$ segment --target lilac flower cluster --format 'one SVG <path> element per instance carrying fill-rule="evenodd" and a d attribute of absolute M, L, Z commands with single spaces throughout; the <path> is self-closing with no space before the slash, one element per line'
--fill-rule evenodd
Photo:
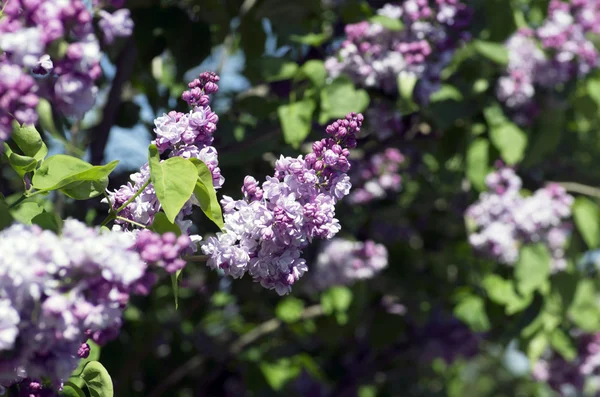
<path fill-rule="evenodd" d="M 598 33 L 600 29 L 598 25 L 600 18 L 600 4 L 594 0 L 579 0 L 567 2 L 560 0 L 552 0 L 549 5 L 547 18 L 541 26 L 536 29 L 520 29 L 505 43 L 509 53 L 509 63 L 506 75 L 500 78 L 497 88 L 497 96 L 513 114 L 516 122 L 523 125 L 529 124 L 538 111 L 533 98 L 537 89 L 551 91 L 556 87 L 576 78 L 582 78 L 598 67 L 600 60 L 599 54 L 593 43 L 588 37 L 590 33 Z"/>
<path fill-rule="evenodd" d="M 65 221 L 61 237 L 38 227 L 16 224 L 0 232 L 0 249 L 3 254 L 0 258 L 0 354 L 3 358 L 0 364 L 0 385 L 8 386 L 28 378 L 27 382 L 48 379 L 58 388 L 77 366 L 79 359 L 89 356 L 90 347 L 85 343 L 89 338 L 102 345 L 117 336 L 122 322 L 122 314 L 131 294 L 148 294 L 157 277 L 152 270 L 161 267 L 171 274 L 186 265 L 179 256 L 190 251 L 191 240 L 186 236 L 175 237 L 172 233 L 161 236 L 149 231 L 140 232 L 136 237 L 133 233 L 113 232 L 102 233 L 78 221 L 69 219 Z"/>
<path fill-rule="evenodd" d="M 217 93 L 219 77 L 212 72 L 205 72 L 189 84 L 189 89 L 182 94 L 182 98 L 194 109 L 188 113 L 172 111 L 154 120 L 156 137 L 153 142 L 157 147 L 160 153 L 168 157 L 179 156 L 185 158 L 195 158 L 204 162 L 212 173 L 214 187 L 218 189 L 223 185 L 224 179 L 218 166 L 218 155 L 216 149 L 211 145 L 218 120 L 218 116 L 212 111 L 209 105 L 209 94 Z M 122 217 L 145 226 L 151 225 L 155 214 L 160 211 L 161 207 L 155 193 L 153 185 L 149 183 L 138 196 L 118 214 Z M 118 190 L 108 193 L 111 207 L 116 210 L 132 198 L 150 180 L 150 170 L 147 163 L 139 171 L 130 176 L 131 182 L 121 186 Z M 179 214 L 176 220 L 185 234 L 189 229 L 192 223 L 183 219 L 191 214 L 192 206 L 197 203 L 192 197 Z M 126 221 L 117 219 L 116 223 L 130 229 L 131 224 Z"/>
<path fill-rule="evenodd" d="M 405 159 L 399 150 L 395 148 L 388 148 L 384 151 L 373 155 L 357 167 L 357 171 L 353 173 L 351 179 L 354 186 L 358 186 L 353 191 L 348 197 L 349 202 L 353 204 L 364 204 L 375 200 L 384 198 L 390 193 L 399 192 L 401 189 L 401 183 L 402 179 L 399 170 L 401 165 Z"/>
<path fill-rule="evenodd" d="M 10 133 L 11 122 L 13 118 L 21 123 L 32 124 L 38 120 L 35 111 L 38 100 L 37 96 L 45 97 L 57 106 L 65 115 L 81 118 L 95 103 L 97 88 L 94 84 L 101 74 L 100 60 L 101 56 L 100 47 L 93 28 L 93 15 L 83 0 L 11 0 L 4 3 L 3 15 L 0 19 L 0 99 L 0 142 L 5 141 Z M 99 24 L 105 33 L 110 32 L 110 37 L 130 35 L 134 23 L 129 19 L 127 10 L 119 10 L 117 15 L 111 19 L 106 11 L 100 11 L 102 20 Z M 30 75 L 34 75 L 37 79 L 33 79 Z"/>
<path fill-rule="evenodd" d="M 463 41 L 470 37 L 466 29 L 471 20 L 472 12 L 467 6 L 457 0 L 437 0 L 433 2 L 426 0 L 408 0 L 399 5 L 389 3 L 377 11 L 378 15 L 401 20 L 405 27 L 399 31 L 390 30 L 379 24 L 366 21 L 346 26 L 346 39 L 337 55 L 326 60 L 325 64 L 330 76 L 335 78 L 341 74 L 347 74 L 358 84 L 368 87 L 376 87 L 388 92 L 395 92 L 397 77 L 402 73 L 408 73 L 416 76 L 420 79 L 415 98 L 426 103 L 430 94 L 438 89 L 441 70 L 449 63 L 456 48 Z"/>
<path fill-rule="evenodd" d="M 191 246 L 192 242 L 189 236 L 185 235 L 177 236 L 171 232 L 166 233 L 162 235 L 146 230 L 142 230 L 136 235 L 135 249 L 140 255 L 143 260 L 164 269 L 171 274 L 181 270 L 186 265 L 186 261 L 181 258 L 184 254 L 192 254 Z"/>
<path fill-rule="evenodd" d="M 384 141 L 390 137 L 397 136 L 403 132 L 404 128 L 402 122 L 402 114 L 398 111 L 394 105 L 383 101 L 373 101 L 366 111 L 366 117 L 370 123 L 366 130 L 368 134 L 374 135 L 380 141 Z"/>
<path fill-rule="evenodd" d="M 349 149 L 356 147 L 356 136 L 363 122 L 363 115 L 351 113 L 344 119 L 338 120 L 325 128 L 329 137 L 313 143 L 312 152 L 303 157 L 294 158 L 282 156 L 275 164 L 275 174 L 260 185 L 252 176 L 246 176 L 242 190 L 244 200 L 235 200 L 225 195 L 222 201 L 225 223 L 224 231 L 215 237 L 210 237 L 202 247 L 203 252 L 209 256 L 208 265 L 213 268 L 223 270 L 226 274 L 238 279 L 247 272 L 265 288 L 274 289 L 281 295 L 291 292 L 291 287 L 307 270 L 306 261 L 301 257 L 302 251 L 315 238 L 332 238 L 340 229 L 339 221 L 335 217 L 335 203 L 350 193 L 351 183 L 347 173 L 350 169 Z"/>
<path fill-rule="evenodd" d="M 600 334 L 583 334 L 576 336 L 577 356 L 573 361 L 568 361 L 556 352 L 550 351 L 535 364 L 532 374 L 535 380 L 548 383 L 548 385 L 562 396 L 575 395 L 583 392 L 586 385 L 586 380 L 600 377 Z"/>
<path fill-rule="evenodd" d="M 341 238 L 335 238 L 326 242 L 319 252 L 311 278 L 311 289 L 324 290 L 332 286 L 339 285 L 350 285 L 357 280 L 373 278 L 378 273 L 388 266 L 388 252 L 384 245 L 376 243 L 370 240 L 364 242 L 358 241 L 352 241 Z"/>
<path fill-rule="evenodd" d="M 487 176 L 486 181 L 489 190 L 481 194 L 479 200 L 467 209 L 466 215 L 469 222 L 473 222 L 475 230 L 469 235 L 469 242 L 476 251 L 501 263 L 513 264 L 518 260 L 520 244 L 541 243 L 546 245 L 552 256 L 552 267 L 554 272 L 565 268 L 564 247 L 572 227 L 568 219 L 571 215 L 571 206 L 574 199 L 560 185 L 552 184 L 538 190 L 532 196 L 523 197 L 520 193 L 522 182 L 512 168 L 501 168 Z"/>
<path fill-rule="evenodd" d="M 83 356 L 87 350 L 81 346 L 89 337 L 101 343 L 117 334 L 121 324 L 121 314 L 130 294 L 146 272 L 147 265 L 133 249 L 134 240 L 125 233 L 100 233 L 75 220 L 66 220 L 62 237 L 34 226 L 14 225 L 0 232 L 0 298 L 0 353 L 3 359 L 0 365 L 0 384 L 6 386 L 24 378 L 41 379 L 47 377 L 58 387 L 78 365 L 78 349 Z"/>

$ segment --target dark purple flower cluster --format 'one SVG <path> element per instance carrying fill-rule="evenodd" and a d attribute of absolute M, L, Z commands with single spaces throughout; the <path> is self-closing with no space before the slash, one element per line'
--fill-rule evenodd
<path fill-rule="evenodd" d="M 497 96 L 509 110 L 517 123 L 524 125 L 530 124 L 538 112 L 534 99 L 535 92 L 539 90 L 552 91 L 558 86 L 577 78 L 582 78 L 598 67 L 600 59 L 598 52 L 588 35 L 599 31 L 600 5 L 596 0 L 579 0 L 567 2 L 559 0 L 552 0 L 549 5 L 547 18 L 541 26 L 536 29 L 520 29 L 507 41 L 506 46 L 509 52 L 509 63 L 506 75 L 500 78 L 497 89 Z"/>
<path fill-rule="evenodd" d="M 577 350 L 577 356 L 573 361 L 568 361 L 559 354 L 553 351 L 549 351 L 534 365 L 532 376 L 538 381 L 547 382 L 550 387 L 556 391 L 562 396 L 574 395 L 578 395 L 583 392 L 586 385 L 586 380 L 600 377 L 600 334 L 582 334 L 575 337 Z M 596 393 L 600 392 L 597 388 Z"/>
<path fill-rule="evenodd" d="M 419 347 L 416 353 L 419 354 L 419 360 L 423 362 L 428 363 L 437 358 L 441 358 L 449 365 L 459 358 L 463 358 L 468 359 L 478 354 L 480 350 L 479 347 L 482 340 L 482 336 L 473 332 L 470 328 L 459 320 L 453 317 L 446 316 L 436 313 L 430 321 L 422 327 L 418 327 L 413 331 L 415 336 L 414 345 Z"/>
<path fill-rule="evenodd" d="M 385 198 L 389 193 L 400 192 L 402 179 L 399 173 L 400 167 L 404 161 L 404 157 L 398 149 L 394 148 L 387 148 L 385 151 L 374 154 L 358 165 L 357 169 L 351 176 L 351 181 L 355 187 L 352 193 L 347 197 L 351 204 L 364 204 L 375 200 Z"/>
<path fill-rule="evenodd" d="M 94 105 L 97 91 L 95 83 L 101 74 L 100 60 L 101 56 L 100 47 L 93 28 L 93 14 L 83 0 L 11 0 L 0 3 L 4 8 L 0 24 L 0 81 L 0 141 L 5 141 L 10 133 L 11 122 L 13 118 L 22 123 L 31 124 L 37 121 L 35 110 L 38 100 L 36 95 L 47 98 L 53 103 L 66 115 L 81 118 Z M 106 11 L 98 10 L 102 19 L 100 25 L 104 32 L 110 32 L 110 37 L 130 35 L 133 27 L 127 10 L 120 10 L 112 18 Z M 36 76 L 38 80 L 33 80 L 28 74 Z"/>
<path fill-rule="evenodd" d="M 398 31 L 388 29 L 380 24 L 366 21 L 346 26 L 346 39 L 337 55 L 328 59 L 325 64 L 331 77 L 336 77 L 343 73 L 349 76 L 357 83 L 369 87 L 376 87 L 388 92 L 395 92 L 397 85 L 397 78 L 402 73 L 407 73 L 420 78 L 416 93 L 417 99 L 426 103 L 430 94 L 438 90 L 441 70 L 449 63 L 456 48 L 463 41 L 470 38 L 466 29 L 471 22 L 472 11 L 464 4 L 457 0 L 408 0 L 399 5 L 391 3 L 378 10 L 377 14 L 389 18 L 399 20 L 404 24 L 404 28 Z"/>
<path fill-rule="evenodd" d="M 210 267 L 223 270 L 227 274 L 237 279 L 247 272 L 265 288 L 274 289 L 280 294 L 290 293 L 292 285 L 307 271 L 306 261 L 301 256 L 303 249 L 315 238 L 332 238 L 340 229 L 339 221 L 335 217 L 335 204 L 350 192 L 351 183 L 347 173 L 350 169 L 349 149 L 356 147 L 356 136 L 363 122 L 363 116 L 352 113 L 328 126 L 325 130 L 330 137 L 313 143 L 313 151 L 302 158 L 281 157 L 275 164 L 275 174 L 260 185 L 253 177 L 246 177 L 242 191 L 245 199 L 237 201 L 225 195 L 222 201 L 225 221 L 224 232 L 209 238 L 201 249 L 210 257 L 208 263 Z"/>
<path fill-rule="evenodd" d="M 154 120 L 156 137 L 155 143 L 161 154 L 171 157 L 195 158 L 204 162 L 212 173 L 214 187 L 218 189 L 223 185 L 224 179 L 218 166 L 218 155 L 216 149 L 211 145 L 218 121 L 218 117 L 211 109 L 209 95 L 217 92 L 219 77 L 211 72 L 205 72 L 189 84 L 190 89 L 182 94 L 182 98 L 194 109 L 188 113 L 172 111 Z M 154 216 L 161 208 L 151 182 L 138 197 L 120 212 L 120 216 L 148 227 L 153 222 Z M 134 173 L 130 177 L 132 181 L 113 192 L 109 192 L 110 205 L 116 210 L 125 203 L 139 191 L 150 178 L 149 165 L 145 164 L 138 173 Z M 183 219 L 192 212 L 192 205 L 197 204 L 193 198 L 183 208 L 176 220 L 185 234 L 191 226 L 191 222 Z M 121 219 L 115 222 L 126 228 L 131 228 L 131 224 Z"/>
<path fill-rule="evenodd" d="M 520 244 L 543 243 L 548 247 L 553 259 L 552 267 L 554 271 L 562 270 L 567 266 L 564 257 L 564 247 L 572 227 L 568 219 L 571 215 L 571 206 L 574 200 L 560 185 L 552 184 L 536 191 L 532 196 L 523 197 L 520 192 L 522 181 L 511 168 L 502 168 L 487 176 L 486 181 L 489 190 L 481 194 L 479 200 L 467 209 L 466 214 L 468 222 L 472 222 L 473 230 L 469 236 L 469 242 L 476 251 L 501 263 L 513 264 L 518 260 Z"/>

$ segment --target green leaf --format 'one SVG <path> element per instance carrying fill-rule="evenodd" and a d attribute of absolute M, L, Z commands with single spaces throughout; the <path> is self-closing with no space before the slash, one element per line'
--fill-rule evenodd
<path fill-rule="evenodd" d="M 499 151 L 503 159 L 507 164 L 512 165 L 517 163 L 523 159 L 526 147 L 527 147 L 527 136 L 525 132 L 520 129 L 517 125 L 511 122 L 507 122 L 497 126 L 491 125 L 490 128 L 490 138 L 493 144 Z"/>
<path fill-rule="evenodd" d="M 400 96 L 399 105 L 399 109 L 401 113 L 405 114 L 412 113 L 418 110 L 419 107 L 414 100 L 414 90 L 416 85 L 418 81 L 418 77 L 414 74 L 406 72 L 401 72 L 398 76 L 397 81 L 397 85 Z"/>
<path fill-rule="evenodd" d="M 479 40 L 475 40 L 472 44 L 477 52 L 484 57 L 494 62 L 503 66 L 507 65 L 509 60 L 508 55 L 508 51 L 503 43 L 498 43 L 490 42 Z"/>
<path fill-rule="evenodd" d="M 271 388 L 276 391 L 281 390 L 285 385 L 287 383 L 298 376 L 302 369 L 299 363 L 289 358 L 283 358 L 274 363 L 261 362 L 260 367 L 261 370 Z"/>
<path fill-rule="evenodd" d="M 541 356 L 544 352 L 548 346 L 550 342 L 548 336 L 542 332 L 538 332 L 529 342 L 527 348 L 527 355 L 531 363 L 535 363 Z"/>
<path fill-rule="evenodd" d="M 497 103 L 492 103 L 492 104 L 483 109 L 484 116 L 489 126 L 493 127 L 502 125 L 508 122 L 508 118 L 505 116 L 501 106 Z"/>
<path fill-rule="evenodd" d="M 69 379 L 69 381 L 76 385 L 77 387 L 82 388 L 85 386 L 85 382 L 80 376 L 88 363 L 94 361 L 98 361 L 100 357 L 101 347 L 94 342 L 90 339 L 86 341 L 90 347 L 90 353 L 88 357 L 84 359 L 80 359 L 77 367 L 72 373 Z"/>
<path fill-rule="evenodd" d="M 392 18 L 382 15 L 375 15 L 369 18 L 369 22 L 374 24 L 378 24 L 389 30 L 395 31 L 399 31 L 403 29 L 404 25 L 400 19 Z"/>
<path fill-rule="evenodd" d="M 20 126 L 16 121 L 13 124 L 13 128 L 11 138 L 17 145 L 23 153 L 24 155 L 32 157 L 38 160 L 44 159 L 48 152 L 48 150 L 39 133 L 33 125 L 24 125 Z"/>
<path fill-rule="evenodd" d="M 489 330 L 491 325 L 485 310 L 485 302 L 481 297 L 474 295 L 465 295 L 454 309 L 454 315 L 459 319 L 466 323 L 474 332 L 484 332 Z"/>
<path fill-rule="evenodd" d="M 221 229 L 223 229 L 224 225 L 222 211 L 214 187 L 211 173 L 207 166 L 201 161 L 197 159 L 191 159 L 193 164 L 196 165 L 198 178 L 194 189 L 194 195 L 199 202 L 201 208 L 205 215 Z"/>
<path fill-rule="evenodd" d="M 517 295 L 513 282 L 505 279 L 500 276 L 494 274 L 490 274 L 485 277 L 482 283 L 491 301 L 507 307 L 505 309 L 508 316 L 519 312 L 525 309 L 531 302 L 534 296 L 530 295 L 524 297 Z"/>
<path fill-rule="evenodd" d="M 341 118 L 351 112 L 363 112 L 367 107 L 370 100 L 368 93 L 364 90 L 355 88 L 353 82 L 346 77 L 338 77 L 332 82 L 324 87 L 320 92 L 321 104 L 321 112 L 318 123 L 323 124 L 332 119 Z"/>
<path fill-rule="evenodd" d="M 175 218 L 179 213 L 181 209 L 191 197 L 198 178 L 198 172 L 196 166 L 190 160 L 179 157 L 173 157 L 161 162 L 157 147 L 153 143 L 149 148 L 149 163 L 152 182 L 158 199 L 169 221 L 174 222 Z"/>
<path fill-rule="evenodd" d="M 577 351 L 568 335 L 564 333 L 561 329 L 558 328 L 553 331 L 551 335 L 550 342 L 554 350 L 555 350 L 564 357 L 566 361 L 571 361 L 577 357 Z"/>
<path fill-rule="evenodd" d="M 312 118 L 313 113 L 316 107 L 315 101 L 308 99 L 304 99 L 304 100 L 286 105 L 281 105 L 278 109 L 278 114 L 282 127 L 285 142 L 296 148 L 300 145 L 309 134 L 311 130 Z"/>
<path fill-rule="evenodd" d="M 330 35 L 323 33 L 310 33 L 305 35 L 299 36 L 301 35 L 291 35 L 289 40 L 299 43 L 309 45 L 315 47 L 319 46 L 329 39 Z"/>
<path fill-rule="evenodd" d="M 523 162 L 524 166 L 530 166 L 546 159 L 548 155 L 554 154 L 561 140 L 561 136 L 565 128 L 566 116 L 564 109 L 553 107 L 546 107 L 541 111 L 542 117 L 537 118 L 535 132 L 528 146 L 528 150 Z"/>
<path fill-rule="evenodd" d="M 66 382 L 62 390 L 59 395 L 65 397 L 85 397 L 85 393 L 81 390 L 81 388 L 73 383 L 69 382 Z"/>
<path fill-rule="evenodd" d="M 81 377 L 84 381 L 90 393 L 91 397 L 113 397 L 114 393 L 112 380 L 106 369 L 98 361 L 91 361 L 84 367 Z"/>
<path fill-rule="evenodd" d="M 550 264 L 551 258 L 546 247 L 542 244 L 524 246 L 521 250 L 518 262 L 515 267 L 515 278 L 518 290 L 521 294 L 528 295 L 542 287 L 548 280 L 550 273 Z"/>
<path fill-rule="evenodd" d="M 298 65 L 294 62 L 286 60 L 282 58 L 272 57 L 264 57 L 260 59 L 260 64 L 262 75 L 267 82 L 277 81 L 290 79 L 294 77 L 298 70 Z"/>
<path fill-rule="evenodd" d="M 279 302 L 275 310 L 276 316 L 282 321 L 288 323 L 292 323 L 298 321 L 301 317 L 305 306 L 303 301 L 299 299 L 292 297 L 287 297 Z"/>
<path fill-rule="evenodd" d="M 324 62 L 319 60 L 310 60 L 302 65 L 301 70 L 304 75 L 317 87 L 322 87 L 325 83 L 327 76 L 327 72 L 324 65 Z"/>
<path fill-rule="evenodd" d="M 108 182 L 108 175 L 116 168 L 118 161 L 116 160 L 103 166 L 94 166 L 84 161 L 74 157 L 66 155 L 59 154 L 50 157 L 44 161 L 40 167 L 36 170 L 32 179 L 32 186 L 37 189 L 43 191 L 49 191 L 61 189 L 63 192 L 73 198 L 80 199 L 87 199 L 101 194 L 106 187 Z"/>
<path fill-rule="evenodd" d="M 600 209 L 596 203 L 585 197 L 578 197 L 575 201 L 573 207 L 573 216 L 578 230 L 587 245 L 590 249 L 597 248 L 600 244 Z"/>
<path fill-rule="evenodd" d="M 451 85 L 447 84 L 443 84 L 439 90 L 430 95 L 430 102 L 432 103 L 446 101 L 446 100 L 463 101 L 464 99 L 463 94 L 455 87 Z"/>
<path fill-rule="evenodd" d="M 577 327 L 587 332 L 597 332 L 600 328 L 600 309 L 598 306 L 596 299 L 596 292 L 593 280 L 584 279 L 578 284 L 573 301 L 568 311 L 568 315 L 569 317 Z"/>
<path fill-rule="evenodd" d="M 11 209 L 10 212 L 16 221 L 28 225 L 32 224 L 32 219 L 38 215 L 44 212 L 44 208 L 35 202 L 22 202 L 16 206 Z"/>
<path fill-rule="evenodd" d="M 156 213 L 152 224 L 149 229 L 155 232 L 160 234 L 164 234 L 168 232 L 172 232 L 179 236 L 181 235 L 181 230 L 179 226 L 173 222 L 171 222 L 163 212 Z"/>
<path fill-rule="evenodd" d="M 178 270 L 177 270 L 175 274 L 171 274 L 171 280 L 174 298 L 175 304 L 175 308 L 177 311 L 178 307 L 179 292 L 178 290 L 179 286 L 178 281 L 179 283 L 179 278 L 182 271 L 182 269 Z"/>
<path fill-rule="evenodd" d="M 52 111 L 52 107 L 49 101 L 41 97 L 37 107 L 37 114 L 38 112 L 41 127 L 52 135 L 55 136 L 61 136 L 59 131 L 55 124 L 53 117 Z"/>
<path fill-rule="evenodd" d="M 334 313 L 339 324 L 344 324 L 347 320 L 347 313 L 353 298 L 352 292 L 349 288 L 341 286 L 336 286 L 328 289 L 321 294 L 321 305 L 324 313 L 330 315 Z"/>
<path fill-rule="evenodd" d="M 590 98 L 594 101 L 598 108 L 600 108 L 600 79 L 596 78 L 593 78 L 588 80 L 587 85 L 587 91 Z"/>
<path fill-rule="evenodd" d="M 486 190 L 485 179 L 490 170 L 489 163 L 489 140 L 482 138 L 476 138 L 469 146 L 467 150 L 466 159 L 467 162 L 466 175 L 473 185 L 478 191 L 482 191 Z"/>
<path fill-rule="evenodd" d="M 31 223 L 39 226 L 43 229 L 52 231 L 56 233 L 60 232 L 62 222 L 55 213 L 45 212 L 45 211 L 39 214 L 32 218 Z"/>
<path fill-rule="evenodd" d="M 37 166 L 38 161 L 34 158 L 29 156 L 25 156 L 12 152 L 7 154 L 9 163 L 14 170 L 18 173 L 21 178 L 28 172 L 33 171 Z"/>
<path fill-rule="evenodd" d="M 4 200 L 0 198 L 0 230 L 1 230 L 9 226 L 13 223 L 13 217 L 10 212 L 8 206 L 4 201 Z"/>
<path fill-rule="evenodd" d="M 77 182 L 72 183 L 60 189 L 64 194 L 71 198 L 78 200 L 85 200 L 102 195 L 108 185 L 108 178 L 103 178 L 99 180 L 92 180 Z"/>

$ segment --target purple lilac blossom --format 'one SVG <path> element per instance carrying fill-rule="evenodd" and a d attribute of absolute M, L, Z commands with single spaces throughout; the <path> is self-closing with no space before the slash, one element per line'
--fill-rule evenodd
<path fill-rule="evenodd" d="M 351 181 L 355 187 L 352 192 L 348 197 L 348 201 L 353 204 L 364 204 L 376 200 L 385 198 L 390 193 L 395 193 L 401 191 L 401 183 L 402 179 L 399 170 L 401 165 L 405 159 L 398 149 L 394 148 L 387 148 L 384 152 L 376 153 L 365 160 L 356 167 L 356 171 L 351 174 Z"/>
<path fill-rule="evenodd" d="M 346 26 L 346 38 L 337 54 L 327 59 L 325 64 L 330 77 L 334 78 L 342 74 L 348 75 L 355 83 L 368 87 L 376 87 L 388 92 L 395 92 L 397 79 L 400 73 L 408 73 L 419 78 L 419 83 L 416 88 L 415 96 L 422 102 L 426 103 L 431 93 L 438 91 L 441 70 L 449 63 L 456 48 L 463 41 L 470 37 L 466 29 L 470 22 L 472 13 L 467 6 L 456 0 L 437 0 L 432 7 L 428 0 L 408 0 L 399 5 L 390 3 L 378 10 L 376 14 L 402 21 L 404 28 L 398 31 L 388 30 L 380 24 L 366 21 Z"/>
<path fill-rule="evenodd" d="M 20 67 L 16 65 L 5 62 L 0 54 L 0 150 L 2 150 L 2 142 L 8 140 L 12 131 L 12 123 L 13 119 L 22 124 L 33 124 L 37 122 L 37 115 L 35 109 L 39 101 L 37 93 L 37 87 L 33 78 L 22 71 Z"/>
<path fill-rule="evenodd" d="M 552 91 L 558 86 L 586 76 L 599 65 L 600 55 L 588 35 L 599 31 L 597 22 L 600 21 L 600 4 L 593 0 L 581 0 L 566 2 L 559 0 L 552 0 L 549 5 L 547 19 L 536 29 L 520 29 L 505 43 L 509 53 L 509 63 L 506 75 L 500 78 L 497 87 L 497 96 L 505 105 L 517 123 L 528 126 L 538 113 L 533 97 L 538 90 Z"/>
<path fill-rule="evenodd" d="M 388 263 L 388 252 L 384 245 L 376 243 L 370 240 L 364 242 L 358 241 L 352 241 L 341 238 L 335 238 L 326 242 L 319 252 L 316 261 L 311 278 L 310 287 L 319 290 L 324 290 L 332 286 L 339 285 L 350 285 L 357 280 L 370 279 L 387 267 Z"/>
<path fill-rule="evenodd" d="M 205 72 L 188 85 L 189 90 L 183 92 L 182 98 L 194 109 L 188 113 L 173 111 L 154 119 L 156 138 L 153 142 L 163 156 L 170 157 L 196 158 L 205 163 L 211 172 L 215 189 L 219 189 L 224 184 L 224 179 L 218 166 L 218 154 L 215 148 L 211 146 L 218 121 L 218 116 L 211 109 L 209 105 L 210 101 L 209 94 L 217 93 L 219 77 L 211 72 Z M 153 222 L 155 214 L 160 211 L 161 207 L 151 182 L 137 198 L 120 212 L 120 216 L 148 227 Z M 140 171 L 131 175 L 131 181 L 112 192 L 108 192 L 110 204 L 115 211 L 137 193 L 150 177 L 149 165 L 145 164 L 141 167 Z M 185 219 L 192 211 L 192 206 L 198 204 L 193 195 L 175 220 L 185 234 L 191 226 L 191 221 Z M 132 224 L 122 220 L 116 220 L 116 224 L 124 228 L 131 228 Z"/>
<path fill-rule="evenodd" d="M 222 233 L 218 233 L 216 237 L 210 237 L 202 247 L 203 252 L 209 256 L 208 266 L 215 269 L 221 269 L 228 275 L 239 278 L 248 273 L 265 288 L 274 289 L 281 295 L 289 293 L 293 284 L 307 271 L 306 261 L 301 257 L 303 249 L 316 238 L 331 239 L 340 229 L 339 221 L 335 217 L 335 203 L 350 193 L 351 183 L 347 173 L 350 169 L 349 150 L 356 147 L 356 134 L 360 132 L 364 116 L 351 113 L 344 119 L 335 121 L 325 129 L 329 137 L 313 143 L 311 153 L 295 158 L 281 156 L 275 165 L 275 173 L 259 186 L 257 180 L 250 176 L 246 177 L 242 189 L 244 199 L 238 201 L 225 195 L 221 202 L 224 214 L 225 226 Z"/>
<path fill-rule="evenodd" d="M 532 196 L 523 197 L 520 192 L 522 181 L 511 168 L 504 167 L 488 175 L 486 179 L 488 191 L 481 194 L 479 200 L 468 208 L 466 212 L 467 221 L 473 223 L 474 230 L 469 234 L 469 242 L 474 249 L 481 254 L 504 264 L 514 264 L 518 259 L 520 246 L 529 243 L 542 243 L 548 248 L 552 258 L 552 271 L 563 270 L 566 266 L 564 255 L 564 248 L 571 230 L 571 224 L 568 220 L 571 215 L 571 206 L 574 200 L 560 185 L 550 184 L 536 191 Z"/>
<path fill-rule="evenodd" d="M 549 351 L 534 365 L 532 375 L 535 380 L 548 383 L 551 388 L 558 392 L 560 396 L 567 396 L 582 393 L 586 385 L 586 380 L 600 377 L 600 334 L 581 334 L 575 336 L 575 341 L 577 348 L 577 357 L 571 361 L 566 360 L 559 354 L 553 351 Z"/>
<path fill-rule="evenodd" d="M 35 226 L 14 225 L 0 232 L 0 352 L 3 359 L 0 363 L 0 385 L 6 386 L 23 381 L 49 379 L 55 388 L 60 387 L 78 365 L 79 359 L 89 356 L 90 348 L 86 342 L 89 338 L 102 345 L 118 335 L 122 322 L 122 315 L 131 294 L 147 294 L 156 279 L 155 269 L 162 268 L 171 274 L 186 265 L 180 256 L 190 251 L 191 239 L 186 236 L 176 237 L 168 233 L 162 236 L 146 230 L 137 234 L 128 232 L 102 232 L 75 220 L 67 219 L 60 236 Z"/>
<path fill-rule="evenodd" d="M 131 36 L 134 27 L 134 23 L 130 16 L 130 11 L 127 9 L 120 9 L 111 14 L 104 10 L 97 11 L 100 17 L 99 26 L 101 29 L 103 34 L 104 42 L 111 45 L 117 37 L 125 38 Z"/>
<path fill-rule="evenodd" d="M 374 135 L 379 141 L 383 141 L 391 137 L 400 135 L 404 129 L 402 122 L 402 114 L 393 105 L 386 101 L 373 101 L 366 111 L 366 118 L 369 122 L 369 126 L 363 130 L 368 134 Z"/>
<path fill-rule="evenodd" d="M 480 334 L 473 333 L 469 327 L 456 318 L 436 313 L 424 327 L 417 327 L 413 330 L 415 340 L 413 344 L 420 347 L 417 352 L 420 361 L 428 363 L 437 358 L 441 358 L 449 365 L 459 358 L 470 358 L 479 353 L 479 347 L 482 337 Z"/>
<path fill-rule="evenodd" d="M 75 220 L 66 220 L 61 237 L 35 226 L 14 225 L 0 232 L 0 249 L 3 253 L 0 259 L 0 309 L 2 320 L 0 331 L 0 351 L 3 357 L 0 367 L 0 384 L 7 386 L 17 380 L 28 377 L 34 379 L 49 378 L 57 388 L 78 365 L 78 350 L 89 337 L 99 342 L 105 342 L 105 336 L 116 334 L 121 324 L 121 315 L 132 287 L 145 275 L 147 266 L 133 249 L 134 240 L 124 233 L 99 233 L 98 229 L 92 229 Z"/>
<path fill-rule="evenodd" d="M 44 79 L 37 81 L 39 95 L 51 100 L 66 115 L 80 118 L 94 105 L 97 91 L 95 83 L 101 74 L 100 61 L 101 53 L 92 25 L 93 15 L 82 0 L 51 0 L 47 1 L 31 0 L 12 0 L 7 2 L 4 11 L 4 16 L 0 21 L 0 47 L 6 54 L 1 63 L 15 65 Z M 67 44 L 65 53 L 60 58 L 52 59 L 48 55 L 59 42 Z"/>

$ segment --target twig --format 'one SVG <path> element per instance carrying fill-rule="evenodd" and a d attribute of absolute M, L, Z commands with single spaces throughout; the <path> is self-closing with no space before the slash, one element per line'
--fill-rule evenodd
<path fill-rule="evenodd" d="M 282 323 L 279 319 L 273 318 L 259 325 L 249 332 L 241 336 L 237 341 L 232 344 L 227 356 L 223 362 L 221 368 L 232 357 L 241 352 L 247 346 L 264 336 L 274 332 L 281 327 Z M 202 364 L 203 360 L 200 355 L 196 355 L 177 368 L 162 381 L 152 392 L 148 397 L 160 397 L 170 387 L 180 381 L 188 374 L 196 369 Z M 320 305 L 315 305 L 306 308 L 300 317 L 300 320 L 308 320 L 323 315 L 324 311 Z"/>
<path fill-rule="evenodd" d="M 550 182 L 553 183 L 557 183 L 566 189 L 566 190 L 571 192 L 583 194 L 591 197 L 600 198 L 600 189 L 586 185 L 578 183 L 572 182 Z"/>
<path fill-rule="evenodd" d="M 243 335 L 235 342 L 234 342 L 229 350 L 230 355 L 235 355 L 241 352 L 246 347 L 262 337 L 275 331 L 282 325 L 281 321 L 275 318 L 273 318 L 259 325 L 247 333 Z M 319 305 L 314 305 L 305 309 L 300 318 L 300 320 L 308 320 L 320 316 L 324 314 L 323 308 Z"/>
<path fill-rule="evenodd" d="M 98 165 L 102 163 L 104 156 L 104 152 L 108 139 L 110 131 L 115 122 L 121 102 L 121 94 L 123 86 L 129 79 L 132 73 L 137 52 L 133 35 L 126 42 L 116 64 L 116 73 L 111 86 L 103 112 L 102 120 L 90 133 L 91 140 L 90 144 L 91 164 Z"/>

